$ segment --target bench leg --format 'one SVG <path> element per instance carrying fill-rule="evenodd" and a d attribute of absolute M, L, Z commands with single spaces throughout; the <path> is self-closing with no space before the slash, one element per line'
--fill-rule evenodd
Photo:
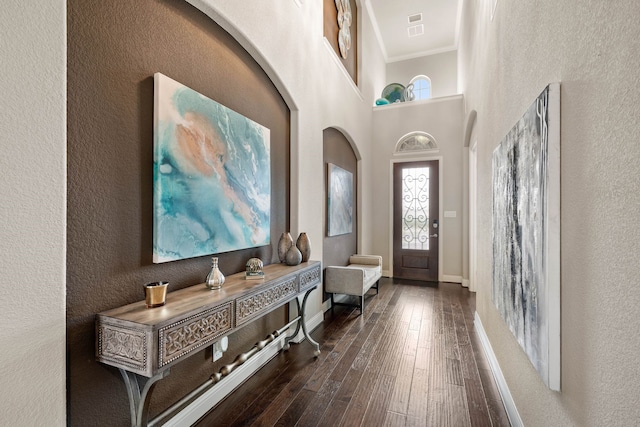
<path fill-rule="evenodd" d="M 332 293 L 330 295 L 331 307 L 332 313 L 334 309 L 334 294 Z"/>
<path fill-rule="evenodd" d="M 360 297 L 360 307 L 361 315 L 363 314 L 364 310 L 364 295 L 363 295 L 361 296 Z"/>
<path fill-rule="evenodd" d="M 379 290 L 379 281 L 380 280 L 376 281 L 375 287 L 376 291 L 376 294 L 378 294 Z"/>

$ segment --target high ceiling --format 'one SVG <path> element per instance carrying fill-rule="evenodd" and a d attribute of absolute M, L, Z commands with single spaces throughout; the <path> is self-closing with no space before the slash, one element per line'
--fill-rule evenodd
<path fill-rule="evenodd" d="M 461 4 L 463 0 L 363 0 L 373 20 L 375 32 L 387 62 L 393 62 L 457 49 Z M 419 34 L 412 37 L 408 36 L 410 32 Z"/>

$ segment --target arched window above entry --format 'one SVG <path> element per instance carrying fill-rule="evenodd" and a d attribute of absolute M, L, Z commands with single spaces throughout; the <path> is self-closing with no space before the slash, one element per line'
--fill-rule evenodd
<path fill-rule="evenodd" d="M 426 132 L 415 131 L 407 134 L 400 138 L 396 145 L 395 150 L 396 154 L 410 153 L 431 151 L 438 151 L 439 149 L 434 137 Z"/>
<path fill-rule="evenodd" d="M 414 100 L 422 100 L 431 98 L 431 82 L 430 78 L 425 75 L 418 75 L 411 79 L 410 84 L 414 85 L 413 86 L 413 93 L 415 97 Z"/>

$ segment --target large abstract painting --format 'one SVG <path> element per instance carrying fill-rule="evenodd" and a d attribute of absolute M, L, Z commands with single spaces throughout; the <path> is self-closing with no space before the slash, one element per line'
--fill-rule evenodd
<path fill-rule="evenodd" d="M 266 245 L 270 244 L 270 134 L 269 129 L 157 72 L 154 76 L 154 225 L 153 260 L 158 263 Z"/>
<path fill-rule="evenodd" d="M 334 236 L 351 233 L 353 226 L 353 177 L 352 173 L 328 162 L 328 179 L 329 183 L 328 200 L 328 236 Z"/>
<path fill-rule="evenodd" d="M 560 391 L 560 100 L 559 83 L 548 86 L 530 107 L 493 152 L 493 249 L 492 300 L 508 326 L 549 388 Z"/>

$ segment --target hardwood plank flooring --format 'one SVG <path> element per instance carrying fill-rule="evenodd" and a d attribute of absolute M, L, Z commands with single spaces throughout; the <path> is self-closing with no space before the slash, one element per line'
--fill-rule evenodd
<path fill-rule="evenodd" d="M 321 344 L 321 356 L 313 358 L 313 348 L 304 342 L 278 354 L 258 372 L 198 422 L 197 427 L 223 426 L 509 426 L 508 420 L 495 384 L 474 329 L 475 294 L 457 284 L 447 283 L 429 284 L 422 282 L 382 278 L 378 295 L 367 297 L 363 316 L 358 309 L 341 306 L 327 312 L 323 324 L 310 334 Z"/>

